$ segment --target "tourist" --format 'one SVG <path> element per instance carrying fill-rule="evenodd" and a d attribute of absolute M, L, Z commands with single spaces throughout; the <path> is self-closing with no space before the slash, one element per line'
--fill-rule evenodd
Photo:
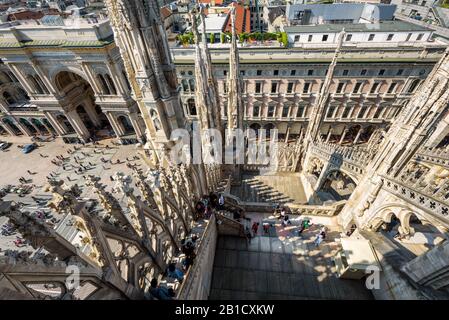
<path fill-rule="evenodd" d="M 208 206 L 210 205 L 206 206 L 204 213 L 204 217 L 205 219 L 209 219 L 210 218 L 212 214 L 212 210 L 210 206 Z"/>
<path fill-rule="evenodd" d="M 265 222 L 264 224 L 263 222 L 263 226 L 264 234 L 268 234 L 269 232 L 269 230 L 271 225 L 270 224 Z"/>
<path fill-rule="evenodd" d="M 291 225 L 292 224 L 290 220 L 289 221 L 289 216 L 286 214 L 283 219 L 282 222 L 283 226 L 286 227 L 287 225 Z"/>
<path fill-rule="evenodd" d="M 259 222 L 254 222 L 252 226 L 253 235 L 254 237 L 258 234 L 257 233 L 259 225 Z"/>
<path fill-rule="evenodd" d="M 157 279 L 153 278 L 150 283 L 150 287 L 149 291 L 152 296 L 157 299 L 162 300 L 171 300 L 174 295 L 174 291 L 167 288 L 166 287 L 158 286 Z"/>
<path fill-rule="evenodd" d="M 223 194 L 220 194 L 219 201 L 218 200 L 219 206 L 219 210 L 224 210 L 225 199 L 224 198 Z"/>
<path fill-rule="evenodd" d="M 250 229 L 247 227 L 245 227 L 245 235 L 249 243 L 251 242 L 251 238 L 252 238 Z"/>
<path fill-rule="evenodd" d="M 325 239 L 326 235 L 325 227 L 323 227 L 320 231 L 316 237 L 314 242 L 316 246 L 319 246 L 324 239 Z"/>
<path fill-rule="evenodd" d="M 176 279 L 180 282 L 182 282 L 184 277 L 184 273 L 176 267 L 175 263 L 170 263 L 168 267 L 167 274 L 168 277 Z"/>

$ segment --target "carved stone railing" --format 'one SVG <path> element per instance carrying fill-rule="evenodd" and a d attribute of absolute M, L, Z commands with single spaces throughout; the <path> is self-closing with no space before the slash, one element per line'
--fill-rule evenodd
<path fill-rule="evenodd" d="M 309 215 L 320 216 L 334 216 L 338 214 L 342 209 L 346 203 L 346 200 L 342 200 L 328 205 L 313 205 L 293 203 L 285 203 L 284 206 L 290 208 L 293 214 Z M 237 197 L 232 195 L 226 195 L 225 199 L 226 199 L 225 205 L 234 202 L 236 206 L 243 209 L 247 212 L 268 213 L 273 213 L 275 209 L 271 203 L 255 202 L 246 202 L 241 200 Z"/>
<path fill-rule="evenodd" d="M 444 181 L 438 185 L 424 184 L 422 180 L 402 182 L 388 176 L 382 176 L 383 183 L 382 188 L 390 192 L 409 203 L 413 204 L 432 215 L 441 220 L 449 221 L 449 180 Z"/>
<path fill-rule="evenodd" d="M 416 155 L 415 159 L 419 161 L 427 162 L 429 163 L 436 164 L 449 169 L 449 149 L 437 148 L 421 148 Z"/>
<path fill-rule="evenodd" d="M 293 214 L 297 214 L 311 216 L 334 216 L 338 215 L 343 208 L 347 202 L 346 200 L 342 200 L 334 203 L 330 205 L 304 205 L 292 203 L 287 203 L 286 206 L 289 207 Z"/>
<path fill-rule="evenodd" d="M 332 166 L 340 168 L 349 172 L 358 178 L 362 176 L 366 167 L 371 159 L 372 159 L 373 153 L 364 148 L 356 146 L 357 147 L 347 147 L 325 142 L 315 142 L 311 147 L 312 154 L 324 160 L 329 162 Z"/>
<path fill-rule="evenodd" d="M 189 269 L 184 278 L 184 280 L 178 291 L 177 299 L 182 300 L 203 300 L 207 299 L 209 294 L 211 285 L 215 252 L 217 237 L 217 228 L 215 215 L 212 215 L 208 222 L 204 232 L 200 239 L 197 242 L 196 257 L 193 264 Z"/>

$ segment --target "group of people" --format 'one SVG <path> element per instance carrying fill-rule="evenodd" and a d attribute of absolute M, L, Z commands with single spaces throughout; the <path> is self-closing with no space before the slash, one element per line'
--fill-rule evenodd
<path fill-rule="evenodd" d="M 178 268 L 175 262 L 170 263 L 167 268 L 165 275 L 169 278 L 176 280 L 180 283 L 182 283 L 184 279 L 185 274 L 193 263 L 196 256 L 195 252 L 196 244 L 198 238 L 195 234 L 187 238 L 181 239 L 181 250 L 185 257 L 181 262 L 182 268 Z M 149 292 L 151 297 L 155 298 L 159 300 L 171 300 L 175 297 L 175 293 L 174 289 L 169 287 L 165 285 L 158 284 L 157 279 L 152 279 L 150 285 Z"/>
<path fill-rule="evenodd" d="M 205 195 L 197 202 L 195 206 L 195 210 L 196 220 L 201 219 L 199 218 L 209 219 L 213 212 L 213 209 L 220 210 L 224 209 L 224 199 L 223 195 L 218 195 L 215 193 L 211 192 L 209 195 Z"/>

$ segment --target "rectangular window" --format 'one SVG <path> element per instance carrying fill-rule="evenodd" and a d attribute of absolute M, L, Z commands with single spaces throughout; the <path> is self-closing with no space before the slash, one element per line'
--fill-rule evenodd
<path fill-rule="evenodd" d="M 300 40 L 300 35 L 296 35 L 294 38 L 295 43 L 296 42 L 299 42 Z"/>
<path fill-rule="evenodd" d="M 294 83 L 293 82 L 289 82 L 288 85 L 287 89 L 287 93 L 292 93 L 293 91 L 293 87 Z"/>
<path fill-rule="evenodd" d="M 394 34 L 388 34 L 387 39 L 387 41 L 391 41 L 393 38 Z"/>
<path fill-rule="evenodd" d="M 408 33 L 407 38 L 406 36 L 406 41 L 409 41 L 412 35 L 412 33 Z"/>
<path fill-rule="evenodd" d="M 381 69 L 381 71 L 380 69 L 378 75 L 381 76 L 385 74 L 385 69 Z"/>
<path fill-rule="evenodd" d="M 307 72 L 308 76 L 312 76 L 314 71 L 315 70 L 308 70 L 308 74 Z"/>
<path fill-rule="evenodd" d="M 377 87 L 378 89 L 379 83 L 377 82 L 373 84 L 371 88 L 370 93 L 376 93 Z"/>
<path fill-rule="evenodd" d="M 376 34 L 370 34 L 368 40 L 368 41 L 372 41 L 374 39 L 375 35 Z"/>
<path fill-rule="evenodd" d="M 240 73 L 241 76 L 244 76 L 245 74 L 245 70 L 241 70 Z"/>
<path fill-rule="evenodd" d="M 227 74 L 227 70 L 224 70 L 223 73 L 225 77 Z"/>
<path fill-rule="evenodd" d="M 359 93 L 359 92 L 361 88 L 362 83 L 361 82 L 357 82 L 354 87 L 353 92 L 354 93 Z"/>
<path fill-rule="evenodd" d="M 260 107 L 258 106 L 253 106 L 253 117 L 259 117 L 260 109 Z"/>
<path fill-rule="evenodd" d="M 289 109 L 289 106 L 284 106 L 282 110 L 282 117 L 284 117 L 284 118 L 288 117 L 290 107 Z"/>
<path fill-rule="evenodd" d="M 361 71 L 361 75 L 363 76 L 367 74 L 367 70 L 366 69 L 362 69 Z"/>
<path fill-rule="evenodd" d="M 291 70 L 290 76 L 291 75 L 292 76 L 296 75 L 296 70 Z"/>
<path fill-rule="evenodd" d="M 262 70 L 257 70 L 257 76 L 261 76 L 262 74 Z"/>
<path fill-rule="evenodd" d="M 416 41 L 417 40 L 418 41 L 422 40 L 422 39 L 424 35 L 425 34 L 422 33 L 418 34 Z"/>
<path fill-rule="evenodd" d="M 322 37 L 322 41 L 327 41 L 328 39 L 328 35 L 323 35 Z"/>
<path fill-rule="evenodd" d="M 279 75 L 279 70 L 274 70 L 273 75 L 274 73 L 274 77 L 275 76 Z"/>
<path fill-rule="evenodd" d="M 256 83 L 255 92 L 257 93 L 261 93 L 261 91 L 262 83 L 258 82 Z"/>
<path fill-rule="evenodd" d="M 349 70 L 343 70 L 342 75 L 344 76 L 348 76 L 349 72 Z"/>
<path fill-rule="evenodd" d="M 339 93 L 341 93 L 343 90 L 345 83 L 341 82 L 343 83 L 340 83 L 338 84 L 336 92 Z"/>
<path fill-rule="evenodd" d="M 311 42 L 312 40 L 313 35 L 309 35 L 308 38 L 308 42 Z"/>
<path fill-rule="evenodd" d="M 304 82 L 303 93 L 309 93 L 310 87 L 310 83 L 306 82 L 305 84 Z"/>
<path fill-rule="evenodd" d="M 347 107 L 349 106 L 345 107 L 342 117 L 343 118 L 348 118 L 351 110 L 351 107 Z"/>
<path fill-rule="evenodd" d="M 397 83 L 391 83 L 387 91 L 389 93 L 394 93 L 394 91 L 396 87 Z"/>
<path fill-rule="evenodd" d="M 272 82 L 271 87 L 271 93 L 277 93 L 277 91 L 278 83 L 276 82 Z"/>
<path fill-rule="evenodd" d="M 267 117 L 272 117 L 274 116 L 275 106 L 269 106 L 268 108 L 268 112 Z"/>
<path fill-rule="evenodd" d="M 366 113 L 367 109 L 367 107 L 365 106 L 361 106 L 361 107 L 357 116 L 357 118 L 362 119 L 360 118 L 364 118 L 364 114 Z"/>
<path fill-rule="evenodd" d="M 336 108 L 335 106 L 331 105 L 330 107 L 329 105 L 328 111 L 326 115 L 327 118 L 332 118 L 335 110 Z"/>
<path fill-rule="evenodd" d="M 351 41 L 352 37 L 352 34 L 347 34 L 346 37 L 345 41 L 346 40 L 347 41 Z"/>
<path fill-rule="evenodd" d="M 402 75 L 404 70 L 402 69 L 400 69 L 398 70 L 396 75 L 398 76 Z"/>
<path fill-rule="evenodd" d="M 304 106 L 299 106 L 297 110 L 297 112 L 296 117 L 298 118 L 302 118 L 304 113 L 304 108 L 305 110 Z"/>

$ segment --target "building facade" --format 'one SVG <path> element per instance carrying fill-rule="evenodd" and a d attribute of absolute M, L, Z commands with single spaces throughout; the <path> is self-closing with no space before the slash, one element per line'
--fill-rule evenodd
<path fill-rule="evenodd" d="M 0 52 L 2 63 L 3 76 L 2 84 L 3 88 L 1 106 L 2 110 L 1 123 L 3 130 L 16 135 L 40 135 L 53 134 L 64 138 L 66 142 L 86 141 L 94 135 L 101 136 L 115 136 L 127 142 L 142 140 L 144 129 L 143 122 L 135 102 L 132 98 L 129 84 L 118 48 L 114 43 L 112 31 L 108 21 L 102 21 L 81 19 L 79 20 L 64 20 L 65 25 L 39 25 L 30 21 L 24 23 L 3 25 L 0 31 L 1 36 Z"/>

